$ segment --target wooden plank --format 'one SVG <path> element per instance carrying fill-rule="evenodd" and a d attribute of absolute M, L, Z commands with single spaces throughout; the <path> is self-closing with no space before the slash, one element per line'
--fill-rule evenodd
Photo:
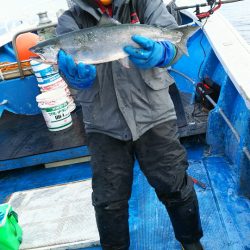
<path fill-rule="evenodd" d="M 86 156 L 84 157 L 83 157 L 72 159 L 61 161 L 54 162 L 45 164 L 45 168 L 49 168 L 58 167 L 69 165 L 75 164 L 82 163 L 90 162 L 91 157 L 90 156 Z"/>

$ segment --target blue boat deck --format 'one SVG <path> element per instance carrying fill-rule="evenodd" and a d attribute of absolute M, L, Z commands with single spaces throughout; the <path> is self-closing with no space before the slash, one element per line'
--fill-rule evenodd
<path fill-rule="evenodd" d="M 196 185 L 199 201 L 202 224 L 204 232 L 204 236 L 202 240 L 206 250 L 219 250 L 223 249 L 234 250 L 245 250 L 250 249 L 250 201 L 246 198 L 239 196 L 237 192 L 237 173 L 232 165 L 222 156 L 207 156 L 206 145 L 200 142 L 196 143 L 185 140 L 184 144 L 187 149 L 190 164 L 189 173 L 195 178 L 207 184 L 206 191 Z M 163 205 L 159 202 L 153 190 L 149 185 L 136 164 L 135 169 L 133 192 L 130 202 L 130 214 L 131 250 L 176 250 L 181 248 L 178 242 L 174 239 L 173 230 Z M 64 167 L 46 169 L 42 166 L 31 167 L 0 172 L 0 200 L 2 204 L 13 192 L 35 188 L 65 183 L 80 180 L 91 177 L 91 171 L 89 163 L 66 166 Z M 99 247 L 87 248 L 93 250 L 101 249 Z"/>

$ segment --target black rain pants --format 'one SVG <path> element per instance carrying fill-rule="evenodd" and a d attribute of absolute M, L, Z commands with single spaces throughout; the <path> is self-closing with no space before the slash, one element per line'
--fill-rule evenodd
<path fill-rule="evenodd" d="M 97 225 L 99 230 L 101 246 L 105 250 L 128 250 L 130 245 L 128 218 L 128 200 L 130 199 L 133 179 L 133 169 L 135 157 L 138 161 L 141 169 L 150 184 L 154 188 L 159 199 L 165 206 L 171 219 L 177 241 L 184 243 L 192 243 L 197 241 L 203 236 L 200 220 L 198 202 L 191 178 L 187 175 L 186 170 L 188 165 L 185 148 L 179 142 L 177 130 L 176 121 L 168 121 L 152 128 L 144 134 L 136 141 L 122 141 L 100 133 L 88 133 L 88 139 L 89 149 L 92 157 L 91 162 L 93 173 L 92 185 L 93 189 L 93 204 L 95 208 Z"/>

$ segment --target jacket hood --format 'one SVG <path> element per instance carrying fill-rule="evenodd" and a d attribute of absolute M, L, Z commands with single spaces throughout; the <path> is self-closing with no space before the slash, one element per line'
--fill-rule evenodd
<path fill-rule="evenodd" d="M 74 3 L 84 10 L 86 10 L 86 7 L 90 7 L 95 9 L 98 10 L 99 8 L 99 6 L 97 2 L 99 1 L 99 5 L 100 4 L 102 3 L 98 0 L 73 0 Z M 114 5 L 115 4 L 119 4 L 118 5 L 122 4 L 126 2 L 128 2 L 131 0 L 113 0 Z"/>
<path fill-rule="evenodd" d="M 84 11 L 88 12 L 90 14 L 98 20 L 100 20 L 100 18 L 102 15 L 103 14 L 100 8 L 99 9 L 99 4 L 96 2 L 99 0 L 73 0 L 73 1 L 77 7 Z M 131 1 L 132 0 L 113 0 L 113 9 L 118 9 L 124 4 Z M 77 12 L 79 12 L 78 10 Z"/>

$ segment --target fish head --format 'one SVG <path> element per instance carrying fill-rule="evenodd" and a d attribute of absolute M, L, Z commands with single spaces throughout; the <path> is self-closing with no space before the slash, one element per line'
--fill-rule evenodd
<path fill-rule="evenodd" d="M 40 61 L 44 63 L 55 64 L 57 64 L 57 56 L 60 49 L 58 45 L 58 41 L 55 39 L 51 39 L 41 42 L 34 46 L 29 49 L 31 51 L 37 55 L 39 57 L 33 59 Z"/>

